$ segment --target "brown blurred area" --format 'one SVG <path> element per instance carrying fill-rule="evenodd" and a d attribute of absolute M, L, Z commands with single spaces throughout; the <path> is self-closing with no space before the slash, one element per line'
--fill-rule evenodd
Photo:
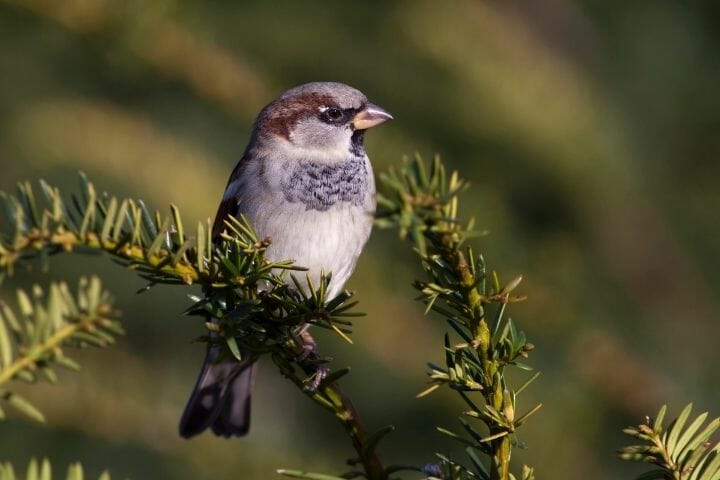
<path fill-rule="evenodd" d="M 396 121 L 368 134 L 367 147 L 377 173 L 416 151 L 429 158 L 437 152 L 473 184 L 461 205 L 490 235 L 476 242 L 490 264 L 506 279 L 523 272 L 528 301 L 511 307 L 510 313 L 537 347 L 530 359 L 544 374 L 521 398 L 521 410 L 539 401 L 545 405 L 520 436 L 529 446 L 517 459 L 534 465 L 541 478 L 628 479 L 637 469 L 612 458 L 623 441 L 619 430 L 668 402 L 678 410 L 687 400 L 720 415 L 718 359 L 720 264 L 720 93 L 720 7 L 716 2 L 484 1 L 434 2 L 430 0 L 358 3 L 95 0 L 0 0 L 0 189 L 11 190 L 17 180 L 44 178 L 67 189 L 76 186 L 78 169 L 87 172 L 101 189 L 145 199 L 159 209 L 174 201 L 191 220 L 212 216 L 228 175 L 244 148 L 255 113 L 282 90 L 307 81 L 330 80 L 352 84 L 395 115 Z M 48 273 L 34 267 L 3 283 L 0 296 L 11 300 L 15 288 L 98 272 L 115 294 L 128 333 L 114 349 L 77 354 L 84 367 L 80 374 L 63 374 L 58 386 L 36 386 L 26 393 L 46 411 L 49 425 L 37 426 L 16 417 L 0 425 L 0 456 L 21 465 L 30 457 L 48 455 L 57 466 L 81 459 L 92 474 L 107 466 L 116 478 L 275 478 L 278 467 L 340 472 L 351 451 L 338 426 L 279 376 L 271 363 L 261 365 L 250 436 L 227 441 L 207 435 L 186 442 L 176 435 L 177 422 L 204 351 L 192 340 L 204 331 L 199 320 L 179 316 L 189 302 L 181 292 L 163 287 L 135 296 L 142 282 L 104 259 L 92 257 L 53 258 Z M 411 253 L 388 232 L 375 232 L 350 284 L 368 315 L 356 322 L 353 347 L 320 332 L 323 349 L 338 366 L 352 365 L 348 388 L 369 427 L 397 426 L 381 450 L 388 463 L 427 463 L 436 451 L 456 451 L 454 445 L 433 429 L 436 424 L 455 429 L 462 405 L 448 392 L 414 399 L 425 384 L 425 362 L 441 360 L 443 323 L 423 315 L 409 282 L 420 272 Z"/>

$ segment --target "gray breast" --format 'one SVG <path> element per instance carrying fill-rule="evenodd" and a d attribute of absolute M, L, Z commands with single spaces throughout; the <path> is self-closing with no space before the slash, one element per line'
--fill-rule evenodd
<path fill-rule="evenodd" d="M 313 210 L 324 211 L 341 202 L 347 202 L 360 207 L 365 200 L 369 185 L 369 178 L 370 173 L 366 161 L 366 157 L 352 156 L 348 160 L 331 164 L 309 161 L 299 161 L 288 165 L 293 171 L 281 181 L 281 185 L 285 198 L 288 202 L 304 204 L 307 210 Z"/>

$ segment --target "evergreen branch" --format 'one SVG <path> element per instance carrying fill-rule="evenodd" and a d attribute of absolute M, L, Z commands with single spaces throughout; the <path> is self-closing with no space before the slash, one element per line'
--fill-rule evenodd
<path fill-rule="evenodd" d="M 116 257 L 121 263 L 139 271 L 151 283 L 200 283 L 206 286 L 242 285 L 259 281 L 264 274 L 273 269 L 279 270 L 298 269 L 287 262 L 266 262 L 263 255 L 269 244 L 269 240 L 259 240 L 245 219 L 227 218 L 227 231 L 220 242 L 213 243 L 208 222 L 197 224 L 195 236 L 186 235 L 180 212 L 171 204 L 171 212 L 163 218 L 159 211 L 151 212 L 142 200 L 122 199 L 106 194 L 99 195 L 91 182 L 81 173 L 81 192 L 72 196 L 72 207 L 64 200 L 58 188 L 40 180 L 44 201 L 37 198 L 29 181 L 18 184 L 17 196 L 0 192 L 0 201 L 3 205 L 12 231 L 7 235 L 0 236 L 0 272 L 5 271 L 11 274 L 19 261 L 38 256 L 45 263 L 50 255 L 79 250 L 104 251 Z M 243 259 L 243 264 L 233 263 L 239 257 Z M 257 265 L 261 258 L 265 264 Z"/>
<path fill-rule="evenodd" d="M 271 262 L 264 256 L 271 239 L 259 239 L 246 217 L 225 219 L 225 229 L 219 239 L 213 240 L 208 222 L 198 224 L 194 236 L 187 235 L 179 209 L 171 204 L 170 214 L 163 217 L 159 211 L 151 212 L 142 200 L 120 199 L 103 192 L 100 196 L 85 175 L 81 174 L 81 193 L 72 196 L 72 208 L 63 198 L 59 189 L 40 180 L 44 200 L 37 199 L 29 182 L 19 183 L 17 196 L 0 192 L 0 202 L 4 205 L 11 232 L 0 236 L 0 273 L 12 274 L 17 263 L 38 257 L 45 264 L 51 255 L 66 252 L 102 251 L 109 254 L 120 263 L 136 271 L 148 282 L 146 290 L 157 284 L 200 284 L 205 287 L 205 296 L 196 300 L 189 313 L 208 313 L 222 319 L 250 316 L 257 321 L 251 326 L 256 330 L 264 325 L 294 327 L 306 323 L 332 330 L 345 339 L 352 323 L 343 318 L 358 315 L 347 311 L 356 304 L 348 301 L 352 294 L 346 291 L 325 303 L 324 294 L 331 279 L 330 274 L 324 276 L 317 288 L 308 280 L 303 284 L 296 280 L 297 290 L 309 293 L 300 300 L 287 288 L 286 277 L 289 272 L 306 270 L 287 261 Z M 245 337 L 242 322 L 232 321 L 222 325 L 230 324 L 237 336 Z M 324 301 L 317 301 L 320 293 Z"/>
<path fill-rule="evenodd" d="M 44 458 L 42 462 L 32 459 L 29 463 L 25 477 L 25 480 L 52 480 L 52 469 L 49 461 Z M 4 463 L 0 463 L 0 480 L 19 480 L 23 477 L 17 475 L 12 465 L 8 462 Z M 82 480 L 85 478 L 83 466 L 79 463 L 69 465 L 65 480 Z M 106 471 L 103 471 L 97 480 L 111 480 L 110 474 Z"/>
<path fill-rule="evenodd" d="M 401 238 L 410 240 L 418 253 L 426 278 L 415 283 L 428 312 L 432 310 L 440 314 L 463 341 L 458 344 L 451 343 L 449 334 L 445 338 L 445 367 L 430 365 L 430 387 L 418 396 L 423 396 L 444 385 L 458 392 L 471 408 L 465 415 L 483 422 L 489 431 L 483 436 L 465 421 L 461 420 L 472 439 L 467 439 L 449 432 L 451 436 L 469 446 L 467 450 L 471 465 L 466 468 L 443 456 L 435 475 L 439 478 L 476 478 L 492 480 L 507 480 L 514 478 L 510 472 L 511 448 L 521 445 L 516 436 L 517 430 L 541 405 L 535 406 L 523 415 L 516 415 L 516 397 L 532 379 L 514 391 L 505 381 L 505 367 L 512 366 L 531 369 L 519 360 L 527 357 L 533 346 L 505 314 L 507 304 L 525 299 L 511 294 L 521 281 L 520 276 L 502 285 L 495 271 L 488 277 L 483 257 L 476 255 L 470 246 L 464 246 L 467 240 L 482 233 L 474 230 L 474 221 L 463 223 L 458 215 L 458 195 L 468 187 L 456 172 L 448 176 L 437 156 L 428 169 L 422 160 L 418 157 L 398 170 L 392 169 L 380 179 L 386 190 L 379 198 L 378 226 L 398 229 Z M 488 468 L 478 457 L 476 452 L 488 455 L 490 459 Z M 480 395 L 483 404 L 479 407 L 469 397 Z M 526 467 L 522 478 L 532 478 L 532 470 Z"/>
<path fill-rule="evenodd" d="M 77 295 L 74 299 L 65 283 L 51 284 L 47 299 L 40 287 L 35 286 L 31 296 L 19 289 L 17 296 L 20 313 L 19 317 L 4 303 L 0 301 L 0 387 L 12 380 L 34 382 L 41 378 L 54 383 L 56 379 L 53 364 L 77 370 L 78 365 L 64 354 L 63 347 L 68 346 L 84 347 L 89 346 L 103 347 L 114 342 L 114 335 L 121 334 L 122 330 L 112 311 L 109 294 L 102 290 L 100 280 L 94 277 L 89 280 L 81 279 Z M 3 387 L 0 390 L 0 398 L 26 415 L 39 421 L 44 421 L 43 414 L 29 402 L 15 393 Z"/>
<path fill-rule="evenodd" d="M 689 426 L 687 422 L 692 411 L 692 404 L 688 404 L 677 418 L 667 425 L 663 424 L 667 408 L 663 406 L 653 421 L 646 416 L 646 422 L 635 427 L 629 427 L 622 431 L 643 443 L 622 448 L 618 453 L 622 460 L 650 463 L 658 467 L 635 478 L 639 479 L 698 480 L 720 480 L 720 443 L 710 441 L 711 436 L 720 428 L 720 418 L 716 418 L 706 424 L 707 412 L 700 414 Z"/>
<path fill-rule="evenodd" d="M 352 471 L 344 473 L 340 478 L 353 478 L 361 476 L 370 480 L 385 480 L 389 477 L 377 452 L 377 446 L 380 440 L 395 428 L 386 427 L 373 434 L 369 435 L 350 397 L 344 393 L 339 384 L 339 379 L 349 373 L 350 368 L 340 369 L 327 375 L 316 388 L 308 388 L 308 377 L 317 374 L 318 365 L 325 363 L 329 360 L 311 356 L 303 360 L 298 360 L 302 343 L 296 342 L 288 349 L 274 352 L 273 359 L 285 376 L 289 379 L 312 400 L 321 407 L 331 412 L 344 429 L 353 444 L 357 457 L 347 461 L 351 466 L 362 465 L 363 472 Z M 332 479 L 339 477 L 324 474 L 282 469 L 277 473 L 294 478 L 304 478 L 309 480 Z"/>
<path fill-rule="evenodd" d="M 156 210 L 153 215 L 143 202 L 97 194 L 94 185 L 81 174 L 81 193 L 72 197 L 73 209 L 64 201 L 58 189 L 41 182 L 45 203 L 38 202 L 29 183 L 20 183 L 17 196 L 1 195 L 12 231 L 10 235 L 0 236 L 0 273 L 12 273 L 17 263 L 36 257 L 45 262 L 50 255 L 65 252 L 80 252 L 89 249 L 108 253 L 121 263 L 135 270 L 149 282 L 145 290 L 158 283 L 185 284 L 199 283 L 204 287 L 202 297 L 191 297 L 194 303 L 185 314 L 203 316 L 209 331 L 205 341 L 225 348 L 239 359 L 245 353 L 257 358 L 269 353 L 287 377 L 318 404 L 331 411 L 346 431 L 358 454 L 357 464 L 362 465 L 367 479 L 379 480 L 387 478 L 376 452 L 374 438 L 367 434 L 351 401 L 340 389 L 337 380 L 345 370 L 332 373 L 316 389 L 313 385 L 321 370 L 329 372 L 324 359 L 304 357 L 303 333 L 308 324 L 331 330 L 349 342 L 352 322 L 347 319 L 360 315 L 351 311 L 357 302 L 351 301 L 352 293 L 345 291 L 331 299 L 326 298 L 331 275 L 322 275 L 316 287 L 307 275 L 304 283 L 289 275 L 291 271 L 303 271 L 288 261 L 272 262 L 264 257 L 271 240 L 258 238 L 246 218 L 227 217 L 221 238 L 212 238 L 209 222 L 198 224 L 195 236 L 186 236 L 179 209 L 171 205 L 171 214 L 163 218 Z"/>

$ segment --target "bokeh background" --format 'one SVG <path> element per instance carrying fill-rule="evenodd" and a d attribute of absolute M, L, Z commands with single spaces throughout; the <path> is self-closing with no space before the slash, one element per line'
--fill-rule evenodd
<path fill-rule="evenodd" d="M 437 153 L 473 183 L 462 207 L 492 234 L 476 243 L 505 280 L 522 272 L 528 301 L 509 310 L 537 347 L 531 360 L 544 374 L 522 398 L 523 405 L 545 404 L 521 434 L 529 447 L 517 459 L 535 466 L 540 478 L 629 479 L 639 468 L 614 459 L 614 450 L 624 443 L 620 430 L 669 401 L 675 413 L 687 400 L 720 415 L 718 354 L 720 289 L 720 3 L 672 0 L 645 2 L 545 0 L 540 1 L 242 2 L 171 0 L 1 0 L 0 5 L 0 189 L 13 189 L 15 181 L 41 177 L 70 189 L 77 184 L 77 170 L 85 170 L 101 189 L 145 199 L 159 208 L 175 201 L 191 220 L 212 216 L 228 175 L 246 143 L 255 113 L 284 89 L 307 81 L 336 80 L 358 87 L 397 119 L 367 135 L 368 150 L 378 173 L 416 151 L 427 157 Z M 271 479 L 279 466 L 338 472 L 352 452 L 339 427 L 265 363 L 260 369 L 250 437 L 225 441 L 207 435 L 188 441 L 177 438 L 176 425 L 203 355 L 203 347 L 190 341 L 204 331 L 199 320 L 179 316 L 189 302 L 179 289 L 161 288 L 135 296 L 140 280 L 101 257 L 57 257 L 47 273 L 25 270 L 2 286 L 2 299 L 12 299 L 16 287 L 98 272 L 115 294 L 128 333 L 115 348 L 78 354 L 85 367 L 80 374 L 63 374 L 59 386 L 36 386 L 27 394 L 46 411 L 50 422 L 42 427 L 16 417 L 0 425 L 0 456 L 23 465 L 30 456 L 49 456 L 58 467 L 80 459 L 94 475 L 107 466 L 116 478 Z M 425 384 L 425 361 L 442 359 L 442 322 L 424 315 L 409 284 L 419 271 L 412 254 L 389 232 L 376 231 L 350 283 L 368 316 L 357 322 L 352 348 L 320 332 L 323 350 L 335 357 L 335 366 L 353 365 L 347 386 L 367 424 L 375 428 L 391 423 L 398 427 L 381 448 L 386 463 L 432 462 L 434 450 L 452 451 L 454 444 L 434 430 L 435 424 L 453 428 L 462 406 L 449 392 L 414 399 Z"/>

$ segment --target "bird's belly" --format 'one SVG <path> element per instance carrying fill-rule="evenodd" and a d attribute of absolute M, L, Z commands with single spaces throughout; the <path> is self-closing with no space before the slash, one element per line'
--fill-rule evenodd
<path fill-rule="evenodd" d="M 267 215 L 255 215 L 250 219 L 261 237 L 270 237 L 272 243 L 268 250 L 268 258 L 273 261 L 293 260 L 296 265 L 308 268 L 313 282 L 317 287 L 321 272 L 333 274 L 329 292 L 329 298 L 340 292 L 344 284 L 352 272 L 362 249 L 368 238 L 371 229 L 373 216 L 372 208 L 366 208 L 346 202 L 335 205 L 324 211 L 309 209 L 303 204 L 281 201 L 275 208 L 266 210 Z M 303 277 L 304 273 L 296 271 L 296 276 Z"/>

